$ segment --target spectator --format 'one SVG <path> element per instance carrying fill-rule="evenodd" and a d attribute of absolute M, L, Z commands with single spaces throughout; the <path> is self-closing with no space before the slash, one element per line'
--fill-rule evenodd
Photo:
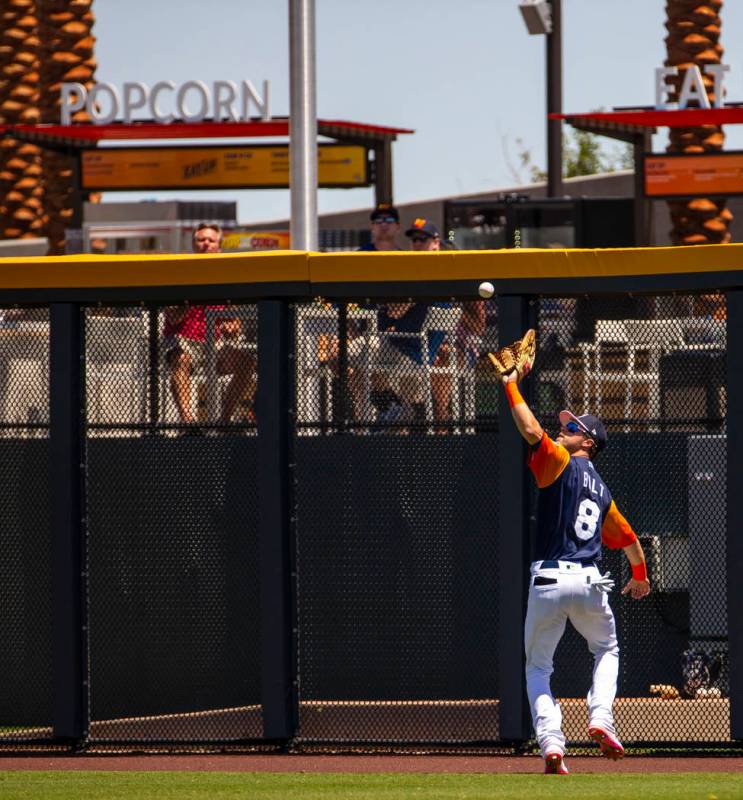
<path fill-rule="evenodd" d="M 378 408 L 378 422 L 412 421 L 415 416 L 415 406 L 419 406 L 423 398 L 422 392 L 428 389 L 424 387 L 419 367 L 425 362 L 435 364 L 444 336 L 442 332 L 432 332 L 428 340 L 428 352 L 424 354 L 422 334 L 429 307 L 428 303 L 396 302 L 380 305 L 378 313 L 378 332 L 383 334 L 378 351 L 374 355 L 374 363 L 372 367 L 372 402 Z M 441 408 L 435 380 L 440 375 L 434 374 L 431 378 L 431 385 L 434 419 L 444 419 L 445 409 Z"/>
<path fill-rule="evenodd" d="M 470 301 L 461 304 L 462 314 L 455 332 L 454 343 L 457 359 L 457 365 L 460 369 L 464 367 L 474 367 L 479 357 L 485 326 L 485 301 Z M 455 250 L 453 242 L 442 240 L 437 227 L 432 223 L 424 219 L 416 219 L 411 228 L 404 234 L 411 239 L 413 250 L 426 251 Z M 442 358 L 448 349 L 448 343 L 443 343 L 439 358 Z"/>
<path fill-rule="evenodd" d="M 368 355 L 363 338 L 366 332 L 366 323 L 350 319 L 345 334 L 348 340 L 349 362 L 347 378 L 353 418 L 360 419 L 363 415 L 363 361 Z M 358 249 L 363 252 L 401 251 L 396 239 L 400 229 L 398 210 L 392 204 L 380 203 L 370 212 L 371 234 L 371 241 Z M 334 335 L 321 335 L 318 345 L 325 356 L 324 361 L 330 366 L 337 379 L 338 375 L 338 338 Z M 365 308 L 377 308 L 371 304 L 365 304 Z"/>
<path fill-rule="evenodd" d="M 722 293 L 709 293 L 700 295 L 696 298 L 695 311 L 698 316 L 703 316 L 710 320 L 723 321 L 727 320 L 727 313 L 726 296 Z"/>
<path fill-rule="evenodd" d="M 474 368 L 479 358 L 482 345 L 482 340 L 486 325 L 486 316 L 485 301 L 480 300 L 476 301 L 468 301 L 461 303 L 462 315 L 457 326 L 454 343 L 457 356 L 457 364 L 459 368 Z"/>
<path fill-rule="evenodd" d="M 441 239 L 439 231 L 435 224 L 423 218 L 416 218 L 409 229 L 405 231 L 405 236 L 411 239 L 411 248 L 415 251 L 439 251 L 441 248 Z"/>
<path fill-rule="evenodd" d="M 378 349 L 354 348 L 352 343 L 362 332 L 349 325 L 349 389 L 356 418 L 363 415 L 363 360 L 371 357 L 371 401 L 377 410 L 377 421 L 381 423 L 412 421 L 416 415 L 415 409 L 422 404 L 424 387 L 420 367 L 425 363 L 440 366 L 447 353 L 440 352 L 445 335 L 442 331 L 430 331 L 428 339 L 428 353 L 423 353 L 423 331 L 430 303 L 395 302 L 378 306 L 364 305 L 365 308 L 378 308 L 377 330 L 381 335 Z M 372 243 L 360 249 L 368 251 L 392 251 L 401 249 L 395 241 L 400 228 L 398 211 L 390 205 L 380 204 L 371 212 L 372 230 Z M 451 381 L 447 375 L 434 372 L 431 376 L 431 395 L 434 420 L 443 420 L 449 417 L 448 403 L 451 393 Z M 439 250 L 440 236 L 435 225 L 425 220 L 416 220 L 406 235 L 413 238 L 413 250 Z"/>
<path fill-rule="evenodd" d="M 441 248 L 441 237 L 437 226 L 432 222 L 423 218 L 416 218 L 409 229 L 405 231 L 405 236 L 411 240 L 411 247 L 413 251 L 439 252 Z M 453 390 L 451 376 L 440 372 L 432 372 L 431 377 L 431 387 L 434 418 L 438 421 L 451 419 L 450 403 Z M 445 367 L 449 365 L 451 356 L 450 344 L 444 340 L 444 335 L 438 332 L 432 335 L 436 341 L 436 350 L 431 355 L 433 367 Z"/>
<path fill-rule="evenodd" d="M 398 210 L 390 204 L 382 203 L 376 206 L 370 214 L 372 241 L 358 249 L 361 251 L 392 251 L 401 250 L 396 240 L 400 227 Z"/>
<path fill-rule="evenodd" d="M 192 408 L 192 378 L 194 370 L 202 366 L 205 358 L 206 324 L 206 309 L 222 310 L 226 306 L 179 306 L 165 308 L 164 342 L 163 342 L 173 395 L 180 420 L 185 423 L 192 423 L 196 421 Z M 218 322 L 216 332 L 217 346 L 216 369 L 218 375 L 232 375 L 222 398 L 219 422 L 226 423 L 231 421 L 238 403 L 247 393 L 255 372 L 256 362 L 254 355 L 237 346 L 242 332 L 240 319 L 227 315 Z M 193 232 L 192 247 L 195 254 L 221 253 L 222 230 L 217 224 L 202 223 Z"/>

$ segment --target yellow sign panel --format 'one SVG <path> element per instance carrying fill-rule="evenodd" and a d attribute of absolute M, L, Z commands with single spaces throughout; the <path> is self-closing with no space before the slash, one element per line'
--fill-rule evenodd
<path fill-rule="evenodd" d="M 224 234 L 222 242 L 222 252 L 248 251 L 278 249 L 290 249 L 290 235 L 288 231 L 262 231 L 236 232 L 232 231 Z"/>
<path fill-rule="evenodd" d="M 649 197 L 690 196 L 698 196 L 743 193 L 743 153 L 722 153 L 681 156 L 645 156 L 645 195 Z"/>
<path fill-rule="evenodd" d="M 287 145 L 272 146 L 255 146 L 167 148 L 101 148 L 82 152 L 82 188 L 86 190 L 130 190 L 208 188 L 287 188 L 289 183 L 289 149 Z M 361 146 L 331 145 L 318 145 L 318 180 L 321 187 L 352 187 L 369 185 L 366 148 Z"/>

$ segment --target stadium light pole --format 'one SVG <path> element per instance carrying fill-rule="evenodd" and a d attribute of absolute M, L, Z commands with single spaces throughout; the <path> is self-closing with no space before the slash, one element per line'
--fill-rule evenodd
<path fill-rule="evenodd" d="M 562 53 L 561 30 L 561 0 L 521 0 L 519 7 L 530 35 L 546 35 L 546 95 L 547 115 L 562 113 Z M 559 197 L 563 195 L 562 172 L 562 120 L 552 120 L 547 116 L 547 197 Z"/>
<path fill-rule="evenodd" d="M 291 218 L 290 223 L 291 246 L 296 249 L 317 250 L 318 241 L 317 192 L 317 124 L 316 101 L 315 28 L 315 0 L 289 0 L 290 98 L 290 115 L 289 126 Z"/>

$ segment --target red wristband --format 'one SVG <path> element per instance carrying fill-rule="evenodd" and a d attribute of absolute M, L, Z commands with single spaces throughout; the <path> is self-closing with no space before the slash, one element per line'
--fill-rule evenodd
<path fill-rule="evenodd" d="M 647 570 L 646 563 L 642 562 L 641 564 L 631 564 L 632 572 L 632 578 L 638 581 L 643 581 L 647 580 Z"/>
<path fill-rule="evenodd" d="M 509 383 L 505 384 L 506 395 L 510 406 L 512 408 L 516 405 L 525 402 L 516 383 L 514 381 Z"/>

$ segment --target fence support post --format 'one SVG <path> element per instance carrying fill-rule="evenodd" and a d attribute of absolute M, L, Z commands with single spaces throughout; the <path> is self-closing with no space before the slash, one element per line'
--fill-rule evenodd
<path fill-rule="evenodd" d="M 738 623 L 740 611 L 743 606 L 743 581 L 739 578 L 743 572 L 743 538 L 740 534 L 739 501 L 743 494 L 743 474 L 738 457 L 743 447 L 743 290 L 738 289 L 727 292 L 727 410 L 726 525 L 726 543 L 728 646 L 730 693 L 731 735 L 735 739 L 743 739 L 743 631 Z"/>
<path fill-rule="evenodd" d="M 258 515 L 260 566 L 262 710 L 264 739 L 289 740 L 296 735 L 298 714 L 293 625 L 294 621 L 292 525 L 291 516 L 292 481 L 291 446 L 294 361 L 292 357 L 290 319 L 287 303 L 275 300 L 258 301 L 258 366 L 257 411 L 259 464 L 258 483 L 259 511 Z"/>
<path fill-rule="evenodd" d="M 501 390 L 499 394 L 498 459 L 500 494 L 498 503 L 499 567 L 500 580 L 498 589 L 500 636 L 498 652 L 498 682 L 500 698 L 500 739 L 507 741 L 523 741 L 530 737 L 530 720 L 525 688 L 523 625 L 527 594 L 529 546 L 528 497 L 526 466 L 526 444 L 513 423 L 505 393 Z M 521 337 L 529 324 L 528 302 L 525 297 L 499 295 L 498 300 L 498 332 L 500 345 L 504 345 Z M 522 385 L 524 392 L 528 391 L 528 383 Z"/>
<path fill-rule="evenodd" d="M 87 639 L 84 630 L 86 616 L 84 587 L 86 582 L 84 550 L 83 487 L 82 477 L 84 454 L 82 438 L 82 416 L 84 412 L 84 394 L 82 369 L 83 343 L 81 312 L 78 305 L 70 303 L 51 303 L 50 311 L 50 445 L 53 551 L 53 736 L 58 739 L 79 741 L 87 735 L 87 661 L 84 650 Z"/>

